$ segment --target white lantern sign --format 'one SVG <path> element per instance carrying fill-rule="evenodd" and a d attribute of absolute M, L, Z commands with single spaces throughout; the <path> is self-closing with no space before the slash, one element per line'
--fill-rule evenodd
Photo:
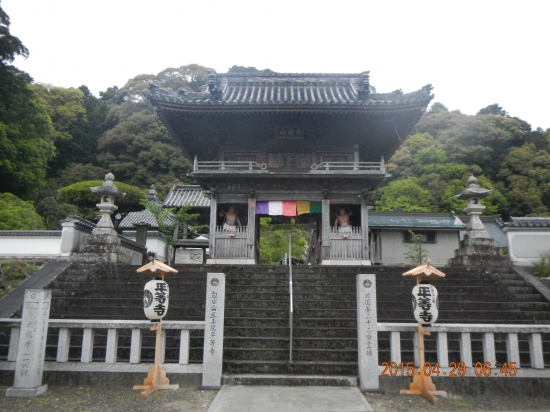
<path fill-rule="evenodd" d="M 417 284 L 412 291 L 413 299 L 412 299 L 414 315 L 418 323 L 426 325 L 435 323 L 438 317 L 438 294 L 437 290 L 433 285 L 427 284 Z"/>
<path fill-rule="evenodd" d="M 144 286 L 144 296 L 143 300 L 144 304 L 144 312 L 146 317 L 151 320 L 161 320 L 166 314 L 168 309 L 169 297 L 169 291 L 168 284 L 162 280 L 151 280 Z"/>

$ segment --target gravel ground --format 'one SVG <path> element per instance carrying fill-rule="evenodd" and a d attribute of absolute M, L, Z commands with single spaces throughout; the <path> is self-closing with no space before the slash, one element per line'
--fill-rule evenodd
<path fill-rule="evenodd" d="M 515 397 L 488 395 L 456 395 L 448 393 L 447 397 L 440 397 L 438 403 L 434 404 L 421 396 L 413 395 L 403 395 L 394 393 L 388 394 L 371 394 L 365 394 L 365 397 L 374 410 L 378 412 L 411 411 L 535 411 L 550 411 L 550 399 L 544 398 Z"/>
<path fill-rule="evenodd" d="M 201 390 L 196 387 L 184 387 L 177 390 L 156 392 L 142 399 L 139 391 L 128 388 L 100 388 L 84 386 L 79 387 L 69 386 L 50 386 L 48 392 L 41 396 L 30 399 L 0 397 L 0 411 L 17 411 L 26 412 L 55 411 L 110 412 L 167 411 L 206 412 L 217 394 L 216 390 Z M 437 404 L 433 404 L 420 396 L 402 395 L 396 393 L 374 394 L 371 393 L 364 395 L 375 411 L 385 412 L 394 411 L 529 411 L 550 410 L 550 399 L 521 397 L 455 395 L 451 394 L 446 398 L 441 397 Z M 7 385 L 0 388 L 6 390 Z"/>
<path fill-rule="evenodd" d="M 157 411 L 168 412 L 172 411 L 203 412 L 207 410 L 217 394 L 215 390 L 200 390 L 195 387 L 186 387 L 175 390 L 154 392 L 144 399 L 140 395 L 141 391 L 130 388 L 110 388 L 54 386 L 50 386 L 48 391 L 44 394 L 33 399 L 19 398 L 10 398 L 0 397 L 0 411 L 34 412 L 45 411 L 51 412 L 56 411 L 111 412 Z M 9 387 L 4 386 L 0 388 L 4 390 Z"/>

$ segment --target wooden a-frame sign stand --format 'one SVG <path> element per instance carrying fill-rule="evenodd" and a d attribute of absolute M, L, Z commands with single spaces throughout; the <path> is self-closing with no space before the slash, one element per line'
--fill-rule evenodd
<path fill-rule="evenodd" d="M 134 385 L 133 389 L 138 390 L 142 389 L 141 396 L 145 397 L 156 390 L 162 389 L 169 390 L 179 389 L 179 385 L 170 385 L 170 380 L 166 377 L 166 373 L 163 369 L 160 359 L 162 332 L 162 321 L 160 318 L 155 326 L 149 329 L 156 332 L 155 361 L 152 367 L 142 385 Z M 158 274 L 164 282 L 164 275 L 166 272 L 175 273 L 178 271 L 158 260 L 154 259 L 153 261 L 137 270 L 138 273 L 151 274 Z"/>
<path fill-rule="evenodd" d="M 430 335 L 430 331 L 424 331 L 422 324 L 418 323 L 418 336 L 419 366 L 416 370 L 414 375 L 413 382 L 409 385 L 409 389 L 400 389 L 401 394 L 421 395 L 434 403 L 438 402 L 437 396 L 447 397 L 446 391 L 438 391 L 430 376 L 426 376 L 425 371 L 425 358 L 424 335 Z M 440 278 L 445 277 L 445 274 L 426 263 L 419 266 L 403 274 L 403 276 L 414 276 L 417 280 L 417 284 L 420 284 L 423 278 Z"/>

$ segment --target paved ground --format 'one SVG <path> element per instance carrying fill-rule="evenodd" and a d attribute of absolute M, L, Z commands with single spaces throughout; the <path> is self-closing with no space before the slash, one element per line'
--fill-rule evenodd
<path fill-rule="evenodd" d="M 373 410 L 357 387 L 294 387 L 272 386 L 223 386 L 207 412 L 334 412 L 365 412 Z"/>

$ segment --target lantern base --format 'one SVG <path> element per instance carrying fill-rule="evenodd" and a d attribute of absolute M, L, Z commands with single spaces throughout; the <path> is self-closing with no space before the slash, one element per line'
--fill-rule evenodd
<path fill-rule="evenodd" d="M 170 385 L 170 381 L 166 376 L 166 372 L 162 369 L 162 364 L 158 363 L 155 363 L 145 379 L 143 385 L 134 385 L 133 390 L 143 390 L 140 396 L 145 397 L 156 390 L 162 389 L 167 390 L 174 390 L 179 389 L 179 385 Z"/>
<path fill-rule="evenodd" d="M 415 376 L 412 383 L 410 384 L 409 389 L 401 389 L 399 393 L 404 394 L 421 395 L 425 397 L 434 403 L 438 402 L 437 396 L 441 396 L 446 397 L 447 393 L 444 391 L 438 391 L 429 376 L 425 376 L 421 368 L 418 368 Z"/>

